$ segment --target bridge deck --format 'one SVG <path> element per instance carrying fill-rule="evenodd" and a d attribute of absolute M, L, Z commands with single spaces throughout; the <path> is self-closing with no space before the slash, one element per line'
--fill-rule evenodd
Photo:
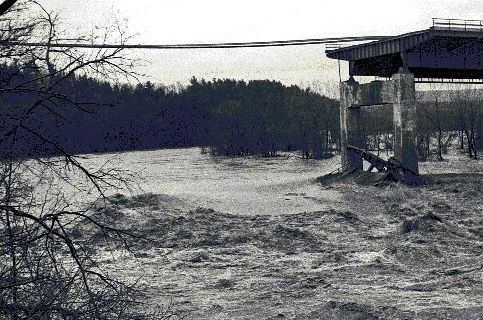
<path fill-rule="evenodd" d="M 457 80 L 474 79 L 480 82 L 483 78 L 483 67 L 481 63 L 483 56 L 481 49 L 483 44 L 483 21 L 451 20 L 446 22 L 435 22 L 431 28 L 371 42 L 326 51 L 327 57 L 335 59 L 349 61 L 349 75 L 354 76 L 369 76 L 390 77 L 396 73 L 403 67 L 408 69 L 417 79 L 453 79 Z"/>

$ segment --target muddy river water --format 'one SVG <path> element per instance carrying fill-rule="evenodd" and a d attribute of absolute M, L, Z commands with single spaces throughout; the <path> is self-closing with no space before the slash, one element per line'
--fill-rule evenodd
<path fill-rule="evenodd" d="M 107 162 L 106 166 L 130 169 L 135 175 L 138 187 L 114 196 L 112 209 L 98 212 L 97 217 L 113 225 L 145 232 L 153 241 L 134 245 L 134 252 L 98 249 L 99 258 L 111 272 L 125 279 L 135 280 L 144 287 L 149 300 L 164 305 L 170 303 L 188 319 L 467 319 L 483 319 L 483 270 L 482 161 L 468 161 L 464 155 L 456 154 L 446 156 L 448 161 L 420 163 L 420 170 L 432 181 L 427 186 L 414 188 L 398 185 L 375 186 L 358 184 L 351 178 L 326 185 L 317 182 L 316 178 L 337 168 L 340 158 L 305 161 L 293 155 L 275 158 L 233 158 L 213 157 L 201 153 L 199 148 L 121 153 L 90 156 L 84 163 L 94 167 Z"/>

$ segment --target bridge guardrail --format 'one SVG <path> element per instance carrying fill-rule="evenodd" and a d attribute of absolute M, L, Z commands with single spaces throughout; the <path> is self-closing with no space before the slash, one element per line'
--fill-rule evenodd
<path fill-rule="evenodd" d="M 461 31 L 478 31 L 483 32 L 483 20 L 470 20 L 460 19 L 438 18 L 432 18 L 433 24 L 433 28 L 448 30 Z"/>

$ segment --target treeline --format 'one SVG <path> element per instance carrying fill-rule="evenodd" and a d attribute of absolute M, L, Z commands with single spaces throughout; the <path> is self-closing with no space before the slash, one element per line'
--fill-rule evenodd
<path fill-rule="evenodd" d="M 0 149 L 3 154 L 9 153 L 19 157 L 58 154 L 60 149 L 72 154 L 162 148 L 170 148 L 199 146 L 209 148 L 213 153 L 228 155 L 243 155 L 254 154 L 271 156 L 282 150 L 299 150 L 307 157 L 320 157 L 328 154 L 337 144 L 339 132 L 338 102 L 307 90 L 303 90 L 296 86 L 288 87 L 274 81 L 250 81 L 218 80 L 208 81 L 192 79 L 189 85 L 178 90 L 168 87 L 156 86 L 149 82 L 134 86 L 126 84 L 113 84 L 84 76 L 58 74 L 60 81 L 47 84 L 42 82 L 42 74 L 33 69 L 11 65 L 1 65 L 0 70 L 0 80 L 4 87 L 0 92 L 1 135 Z M 37 134 L 17 129 L 13 138 L 9 133 L 23 122 L 25 127 Z M 52 86 L 48 96 L 42 88 L 48 85 Z"/>
<path fill-rule="evenodd" d="M 212 82 L 198 81 L 193 79 L 190 85 L 181 93 L 181 97 L 188 100 L 188 105 L 198 105 L 204 117 L 196 126 L 204 131 L 198 135 L 207 139 L 200 144 L 208 145 L 213 153 L 227 155 L 247 155 L 254 154 L 272 156 L 281 151 L 290 151 L 297 150 L 301 151 L 304 157 L 321 157 L 329 155 L 334 148 L 339 138 L 339 120 L 338 103 L 334 100 L 322 96 L 307 89 L 303 90 L 296 86 L 287 87 L 275 81 L 252 81 L 216 80 Z"/>
<path fill-rule="evenodd" d="M 258 155 L 273 156 L 282 151 L 299 151 L 306 158 L 318 158 L 330 156 L 339 146 L 339 107 L 337 101 L 296 86 L 286 86 L 274 81 L 197 80 L 193 78 L 185 88 L 173 88 L 146 83 L 134 86 L 126 84 L 113 84 L 84 76 L 67 75 L 60 73 L 48 83 L 44 83 L 42 74 L 33 68 L 5 65 L 0 65 L 0 151 L 2 156 L 27 157 L 54 155 L 64 152 L 75 154 L 117 151 L 200 146 L 215 154 L 228 155 Z M 450 146 L 458 145 L 462 149 L 466 149 L 469 156 L 476 157 L 482 146 L 483 97 L 480 90 L 425 93 L 418 97 L 418 149 L 421 160 L 436 153 L 440 159 Z M 362 126 L 366 150 L 392 149 L 393 120 L 391 106 L 378 106 L 365 109 L 362 115 Z M 48 91 L 45 86 L 52 86 Z"/>
<path fill-rule="evenodd" d="M 448 149 L 456 146 L 461 150 L 465 149 L 469 157 L 477 159 L 479 152 L 483 147 L 483 90 L 471 90 L 445 91 L 436 91 L 430 92 L 423 96 L 418 106 L 418 128 L 419 132 L 418 137 L 418 150 L 420 157 L 424 159 L 434 153 L 440 161 L 443 159 L 443 154 L 447 153 Z M 434 140 L 433 147 L 430 142 Z"/>
<path fill-rule="evenodd" d="M 417 117 L 416 121 L 417 131 L 417 145 L 420 161 L 435 156 L 438 160 L 443 160 L 443 156 L 451 148 L 458 148 L 465 151 L 470 158 L 477 158 L 480 151 L 483 147 L 483 90 L 445 90 L 418 92 L 417 101 Z M 368 107 L 363 113 L 362 127 L 364 136 L 365 148 L 369 150 L 389 149 L 393 148 L 392 142 L 393 122 L 392 105 Z"/>

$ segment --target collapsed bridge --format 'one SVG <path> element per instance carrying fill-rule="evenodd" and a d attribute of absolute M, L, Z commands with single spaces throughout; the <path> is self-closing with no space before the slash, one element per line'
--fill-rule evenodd
<path fill-rule="evenodd" d="M 418 158 L 416 144 L 416 110 L 415 83 L 483 83 L 483 21 L 477 20 L 435 19 L 431 28 L 376 41 L 337 49 L 325 50 L 328 58 L 349 61 L 349 80 L 340 83 L 341 166 L 345 167 L 349 166 L 363 170 L 363 160 L 369 159 L 364 149 L 362 116 L 361 112 L 363 107 L 389 104 L 393 106 L 394 142 L 394 158 L 405 174 L 418 174 Z M 371 76 L 385 78 L 362 85 L 354 79 L 355 76 Z"/>

